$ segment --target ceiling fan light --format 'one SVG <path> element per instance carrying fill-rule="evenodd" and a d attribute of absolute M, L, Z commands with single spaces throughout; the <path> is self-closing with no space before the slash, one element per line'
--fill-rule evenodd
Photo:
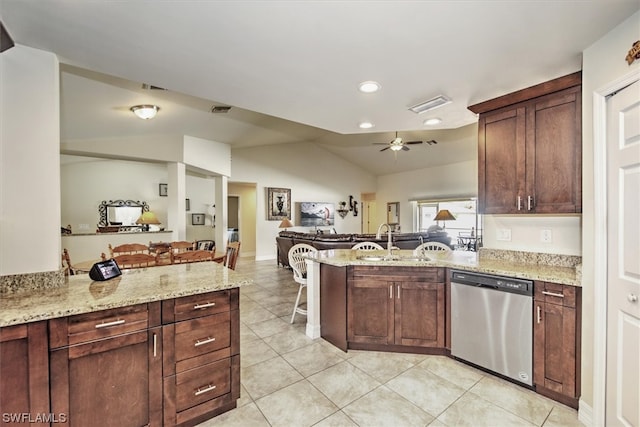
<path fill-rule="evenodd" d="M 380 90 L 382 86 L 378 83 L 374 81 L 366 81 L 359 84 L 359 90 L 364 93 L 374 93 Z"/>
<path fill-rule="evenodd" d="M 408 109 L 417 114 L 420 114 L 425 112 L 442 106 L 451 103 L 452 101 L 451 99 L 443 95 L 440 95 L 436 97 L 411 107 Z"/>
<path fill-rule="evenodd" d="M 403 145 L 400 144 L 390 145 L 390 149 L 394 151 L 399 151 L 403 149 Z"/>
<path fill-rule="evenodd" d="M 130 108 L 131 111 L 138 117 L 145 120 L 151 119 L 155 117 L 160 108 L 155 105 L 137 105 Z"/>

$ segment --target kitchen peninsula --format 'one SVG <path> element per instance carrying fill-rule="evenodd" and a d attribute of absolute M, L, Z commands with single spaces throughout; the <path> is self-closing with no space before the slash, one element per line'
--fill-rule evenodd
<path fill-rule="evenodd" d="M 1 410 L 12 413 L 57 414 L 70 423 L 81 425 L 192 425 L 235 407 L 240 392 L 239 313 L 239 287 L 252 284 L 250 279 L 215 262 L 204 262 L 127 270 L 120 276 L 104 282 L 92 281 L 87 274 L 72 276 L 46 289 L 5 289 L 0 302 L 0 340 L 3 357 L 0 364 L 3 379 L 1 393 L 14 397 Z"/>

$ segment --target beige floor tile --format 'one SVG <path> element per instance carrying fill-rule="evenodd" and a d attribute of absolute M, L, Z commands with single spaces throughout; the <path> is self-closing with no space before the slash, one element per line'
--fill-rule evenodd
<path fill-rule="evenodd" d="M 275 315 L 279 317 L 286 317 L 285 321 L 288 323 L 292 314 L 294 303 L 282 303 L 267 307 L 267 309 Z M 304 320 L 306 324 L 306 316 Z"/>
<path fill-rule="evenodd" d="M 297 330 L 294 328 L 290 328 L 287 330 L 264 338 L 264 342 L 273 348 L 277 353 L 282 355 L 300 348 L 313 344 L 314 340 L 306 336 L 303 331 Z"/>
<path fill-rule="evenodd" d="M 244 406 L 253 402 L 253 400 L 246 389 L 243 385 L 241 385 L 241 389 L 240 398 L 236 401 L 237 407 L 239 407 Z"/>
<path fill-rule="evenodd" d="M 551 412 L 553 405 L 550 401 L 538 395 L 532 391 L 500 379 L 495 378 L 491 376 L 486 376 L 470 389 L 471 392 L 536 425 L 541 425 Z"/>
<path fill-rule="evenodd" d="M 530 427 L 535 425 L 483 399 L 472 393 L 468 392 L 454 403 L 438 417 L 438 420 L 448 426 L 455 427 L 498 427 L 523 426 Z"/>
<path fill-rule="evenodd" d="M 259 306 L 248 309 L 244 309 L 240 306 L 240 317 L 241 321 L 249 325 L 255 323 L 261 322 L 263 321 L 272 319 L 277 317 L 272 313 L 264 308 Z"/>
<path fill-rule="evenodd" d="M 260 339 L 260 337 L 253 332 L 247 325 L 241 322 L 240 325 L 240 334 L 241 346 L 243 346 L 247 343 Z"/>
<path fill-rule="evenodd" d="M 241 349 L 240 353 L 241 365 L 243 367 L 248 367 L 267 360 L 277 357 L 277 353 L 268 345 L 263 340 L 258 340 L 245 343 L 241 341 Z"/>
<path fill-rule="evenodd" d="M 254 402 L 222 414 L 205 422 L 197 425 L 200 427 L 212 427 L 216 426 L 235 427 L 269 427 L 270 425 Z"/>
<path fill-rule="evenodd" d="M 467 390 L 469 389 L 486 375 L 482 372 L 463 363 L 445 356 L 431 356 L 421 363 L 420 366 L 424 366 L 429 370 L 439 376 Z"/>
<path fill-rule="evenodd" d="M 386 386 L 435 417 L 439 415 L 450 405 L 466 392 L 466 390 L 436 375 L 422 366 L 417 366 L 408 370 L 386 383 Z"/>
<path fill-rule="evenodd" d="M 324 419 L 318 423 L 313 426 L 315 427 L 358 427 L 358 425 L 356 424 L 347 416 L 341 411 L 339 411 Z"/>
<path fill-rule="evenodd" d="M 241 381 L 254 401 L 300 380 L 304 378 L 281 357 L 277 357 L 248 367 L 241 368 Z"/>
<path fill-rule="evenodd" d="M 288 353 L 283 356 L 288 362 L 306 378 L 307 377 L 345 360 L 345 353 L 323 340 L 316 340 L 313 344 L 301 348 Z"/>
<path fill-rule="evenodd" d="M 343 408 L 343 412 L 358 425 L 367 427 L 384 426 L 396 427 L 401 426 L 405 427 L 414 426 L 424 426 L 433 421 L 433 417 L 409 402 L 385 386 L 381 386 L 347 406 Z"/>
<path fill-rule="evenodd" d="M 288 427 L 292 426 L 301 427 L 311 426 L 321 420 L 322 420 L 339 409 L 307 381 L 303 380 L 286 387 L 256 401 L 256 403 L 269 422 L 271 426 L 277 427 L 279 426 Z"/>
<path fill-rule="evenodd" d="M 584 425 L 579 421 L 578 416 L 578 412 L 571 408 L 565 406 L 559 405 L 555 405 L 546 421 L 544 422 L 543 427 L 584 427 Z"/>
<path fill-rule="evenodd" d="M 391 379 L 415 365 L 415 363 L 418 359 L 413 355 L 398 353 L 372 352 L 360 352 L 349 360 L 352 364 L 366 372 L 383 383 Z"/>
<path fill-rule="evenodd" d="M 316 374 L 309 377 L 308 380 L 333 402 L 339 407 L 342 408 L 380 386 L 379 382 L 368 374 L 345 361 L 324 370 Z"/>
<path fill-rule="evenodd" d="M 249 327 L 258 337 L 263 338 L 285 331 L 289 329 L 291 325 L 279 318 L 272 319 L 261 322 L 251 324 Z"/>

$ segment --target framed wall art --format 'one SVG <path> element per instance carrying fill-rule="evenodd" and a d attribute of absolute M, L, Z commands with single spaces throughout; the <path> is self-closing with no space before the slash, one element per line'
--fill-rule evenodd
<path fill-rule="evenodd" d="M 283 188 L 267 188 L 267 220 L 281 220 L 286 218 L 291 219 L 291 190 Z"/>
<path fill-rule="evenodd" d="M 164 183 L 160 183 L 159 186 L 159 196 L 165 197 L 168 196 L 168 184 Z"/>
<path fill-rule="evenodd" d="M 301 226 L 307 226 L 311 227 L 318 226 L 329 226 L 334 225 L 335 208 L 333 203 L 319 202 L 300 202 L 300 216 Z"/>
<path fill-rule="evenodd" d="M 204 225 L 205 223 L 205 214 L 203 213 L 193 213 L 192 216 L 192 225 Z"/>

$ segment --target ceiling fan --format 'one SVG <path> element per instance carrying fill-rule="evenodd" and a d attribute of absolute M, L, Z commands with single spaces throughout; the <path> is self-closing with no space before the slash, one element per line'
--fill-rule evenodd
<path fill-rule="evenodd" d="M 385 145 L 387 146 L 379 151 L 384 151 L 390 149 L 396 152 L 401 150 L 405 151 L 409 151 L 410 149 L 407 145 L 412 145 L 426 143 L 430 145 L 437 144 L 437 141 L 433 140 L 423 141 L 405 141 L 400 137 L 398 137 L 397 131 L 394 139 L 387 143 L 373 143 L 373 145 Z"/>

